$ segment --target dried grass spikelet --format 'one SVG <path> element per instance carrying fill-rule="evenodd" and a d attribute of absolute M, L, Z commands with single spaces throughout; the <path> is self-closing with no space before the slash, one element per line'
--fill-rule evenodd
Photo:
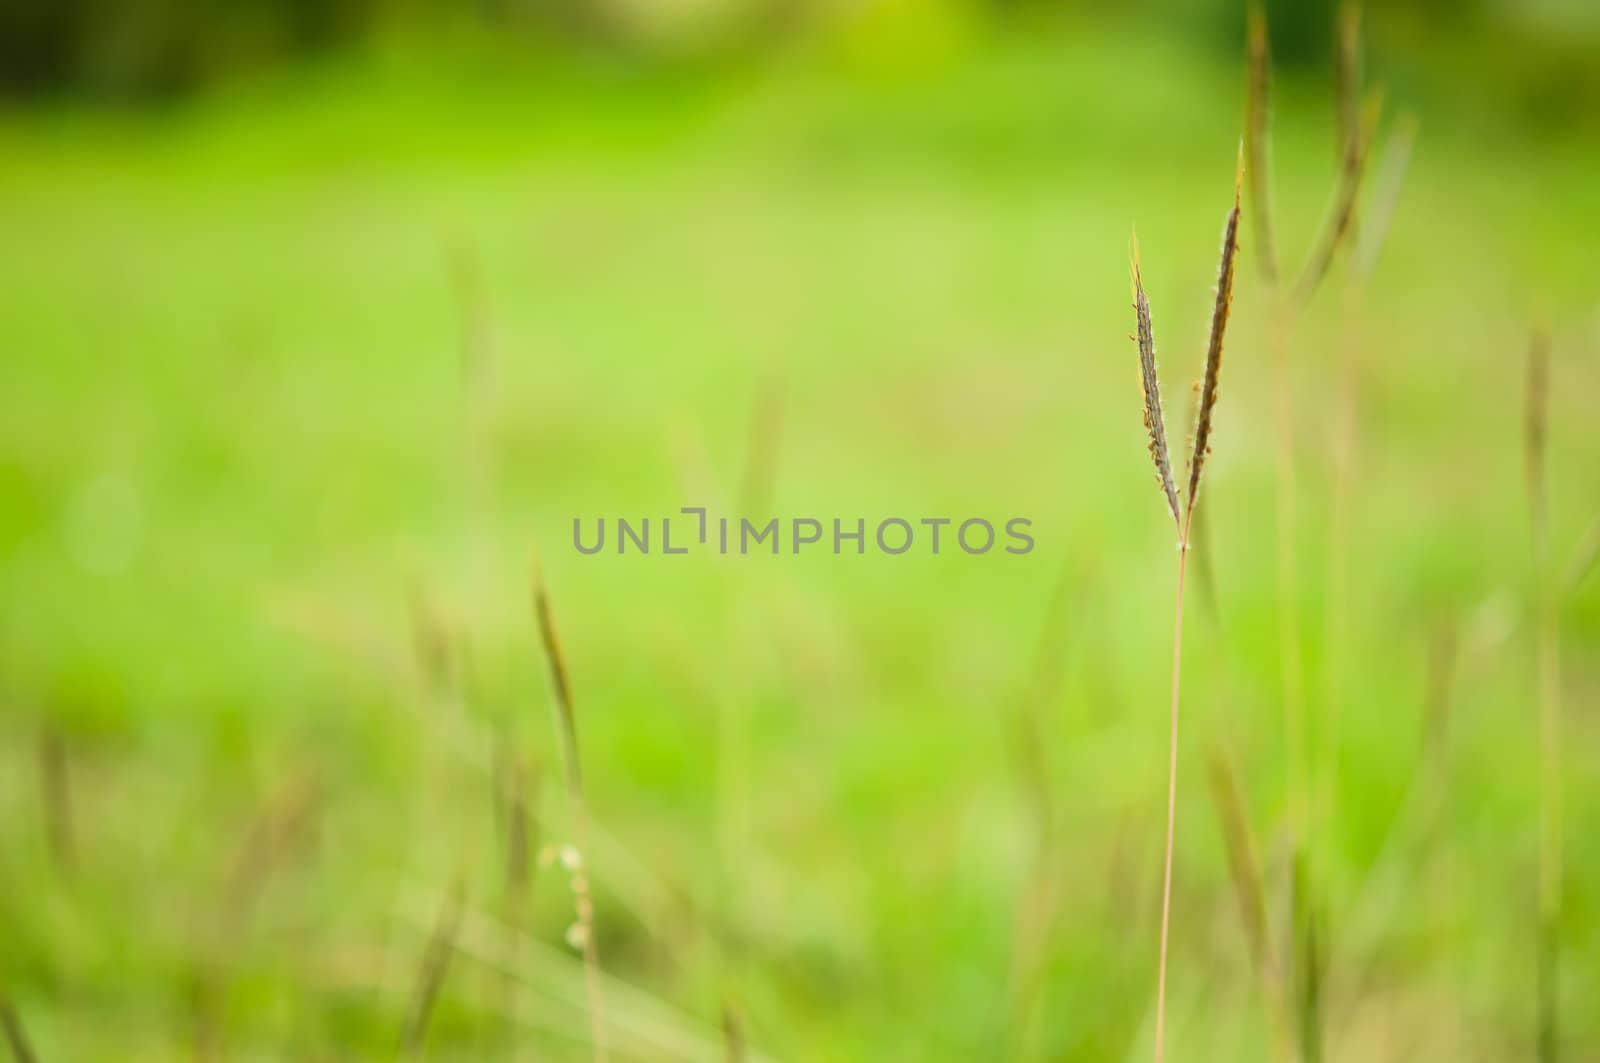
<path fill-rule="evenodd" d="M 1136 232 L 1132 238 L 1131 269 L 1137 332 L 1135 338 L 1138 346 L 1144 423 L 1150 437 L 1149 450 L 1156 469 L 1158 482 L 1165 495 L 1175 523 L 1180 521 L 1180 510 L 1162 413 L 1149 304 L 1142 282 Z"/>
<path fill-rule="evenodd" d="M 1241 145 L 1236 176 L 1235 202 L 1228 215 L 1225 223 L 1213 312 L 1191 458 L 1186 500 L 1188 516 L 1192 518 L 1205 459 L 1208 454 L 1214 412 L 1218 397 L 1218 386 L 1225 334 L 1231 308 L 1239 230 L 1241 190 L 1244 172 L 1244 157 Z"/>
<path fill-rule="evenodd" d="M 1269 284 L 1277 282 L 1278 268 L 1272 234 L 1268 167 L 1270 112 L 1270 52 L 1265 15 L 1259 2 L 1253 2 L 1248 10 L 1248 77 L 1245 149 L 1249 162 L 1248 170 L 1256 251 L 1261 275 Z"/>

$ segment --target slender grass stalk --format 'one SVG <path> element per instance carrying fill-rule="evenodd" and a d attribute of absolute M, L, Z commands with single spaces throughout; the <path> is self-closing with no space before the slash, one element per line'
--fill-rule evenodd
<path fill-rule="evenodd" d="M 726 1063 L 747 1063 L 749 1056 L 746 1041 L 743 1016 L 737 1002 L 731 997 L 725 997 L 722 1008 L 721 1021 L 724 1049 L 724 1056 Z"/>
<path fill-rule="evenodd" d="M 1309 767 L 1301 628 L 1298 599 L 1299 581 L 1295 417 L 1294 395 L 1289 365 L 1289 338 L 1295 316 L 1324 275 L 1352 217 L 1358 184 L 1351 179 L 1363 160 L 1350 147 L 1351 136 L 1343 135 L 1341 181 L 1335 193 L 1330 217 L 1293 293 L 1284 290 L 1269 243 L 1272 229 L 1267 149 L 1270 121 L 1270 46 L 1265 16 L 1260 3 L 1253 3 L 1248 12 L 1249 74 L 1246 107 L 1246 142 L 1251 161 L 1250 192 L 1261 276 L 1266 290 L 1266 340 L 1273 368 L 1276 501 L 1276 575 L 1278 606 L 1279 660 L 1285 740 L 1288 751 L 1288 819 L 1292 865 L 1303 870 L 1310 822 Z M 1288 968 L 1299 970 L 1306 951 L 1304 942 L 1294 942 L 1288 947 Z"/>
<path fill-rule="evenodd" d="M 1427 663 L 1427 693 L 1423 711 L 1419 754 L 1404 794 L 1346 914 L 1337 943 L 1330 943 L 1323 997 L 1331 1042 L 1329 1056 L 1348 1059 L 1339 1040 L 1357 1027 L 1356 1014 L 1369 987 L 1384 936 L 1407 897 L 1415 893 L 1414 876 L 1427 865 L 1432 846 L 1437 845 L 1443 815 L 1450 806 L 1450 732 L 1456 707 L 1457 671 L 1463 648 L 1452 624 L 1446 623 L 1431 637 Z"/>
<path fill-rule="evenodd" d="M 1216 293 L 1190 464 L 1185 507 L 1179 507 L 1162 418 L 1149 303 L 1143 287 L 1136 240 L 1132 250 L 1132 275 L 1145 424 L 1150 438 L 1150 452 L 1177 528 L 1179 557 L 1175 598 L 1167 791 L 1167 809 L 1158 972 L 1155 1056 L 1158 1063 L 1164 1059 L 1165 1031 L 1165 1003 L 1170 933 L 1173 857 L 1175 837 L 1184 588 L 1190 532 L 1212 428 L 1226 327 L 1230 315 L 1238 238 L 1244 151 L 1241 143 L 1236 179 L 1235 200 L 1225 222 Z"/>
<path fill-rule="evenodd" d="M 1316 820 L 1330 830 L 1336 816 L 1339 718 L 1342 712 L 1346 590 L 1350 501 L 1354 476 L 1360 367 L 1362 283 L 1366 278 L 1359 259 L 1360 236 L 1352 198 L 1346 225 L 1354 266 L 1346 273 L 1334 422 L 1330 451 L 1333 466 L 1329 501 L 1325 629 L 1323 754 Z M 1343 0 L 1339 9 L 1335 66 L 1337 149 L 1343 173 L 1361 165 L 1365 151 L 1361 109 L 1360 0 Z"/>
<path fill-rule="evenodd" d="M 1346 148 L 1333 201 L 1320 233 L 1296 285 L 1293 297 L 1298 308 L 1309 302 L 1328 273 L 1334 258 L 1341 245 L 1347 243 L 1355 225 L 1356 209 L 1375 132 L 1382 108 L 1381 95 L 1371 95 L 1362 109 L 1361 120 Z"/>
<path fill-rule="evenodd" d="M 563 761 L 578 853 L 587 853 L 589 831 L 570 682 L 541 570 L 535 561 L 533 577 L 533 603 L 536 620 L 549 674 L 557 727 L 563 750 Z M 593 1057 L 597 1063 L 604 1063 L 608 1056 L 608 1044 L 603 1005 L 593 901 L 586 872 L 581 866 L 571 868 L 578 920 L 575 930 L 582 950 L 589 1003 Z"/>
<path fill-rule="evenodd" d="M 1323 716 L 1315 804 L 1311 817 L 1322 834 L 1331 833 L 1337 827 L 1343 720 L 1348 692 L 1344 683 L 1349 661 L 1348 584 L 1352 514 L 1361 448 L 1361 389 L 1366 328 L 1365 305 L 1368 285 L 1379 258 L 1402 186 L 1416 132 L 1415 118 L 1404 114 L 1387 142 L 1370 216 L 1358 230 L 1354 215 L 1349 222 L 1350 266 L 1345 275 L 1333 422 L 1329 449 L 1331 467 L 1327 519 L 1323 675 Z M 1352 3 L 1341 10 L 1339 114 L 1347 137 L 1360 138 L 1359 111 L 1359 9 Z M 1345 143 L 1346 160 L 1366 150 L 1356 139 Z M 1307 981 L 1326 995 L 1329 977 Z M 1313 999 L 1310 1007 L 1325 1016 L 1329 1009 L 1321 999 Z M 1332 955 L 1332 941 L 1323 951 Z M 1315 1035 L 1316 1027 L 1302 1026 Z"/>
<path fill-rule="evenodd" d="M 0 996 L 0 1029 L 15 1063 L 37 1063 L 38 1059 L 27 1036 L 19 1015 L 11 1001 L 7 997 Z"/>
<path fill-rule="evenodd" d="M 40 731 L 38 749 L 40 797 L 50 853 L 57 870 L 64 877 L 70 877 L 76 865 L 76 852 L 73 796 L 68 745 L 60 727 L 54 723 L 46 723 Z"/>
<path fill-rule="evenodd" d="M 1538 968 L 1537 991 L 1538 1052 L 1541 1063 L 1553 1063 L 1559 1056 L 1559 966 L 1563 863 L 1560 667 L 1556 585 L 1551 571 L 1548 490 L 1546 470 L 1550 346 L 1548 336 L 1541 329 L 1534 334 L 1528 352 L 1524 433 L 1527 489 L 1536 594 L 1536 656 L 1540 746 L 1540 807 Z"/>
<path fill-rule="evenodd" d="M 1565 598 L 1576 592 L 1589 573 L 1600 561 L 1600 517 L 1597 517 L 1591 524 L 1570 559 L 1563 581 L 1562 597 Z"/>
<path fill-rule="evenodd" d="M 233 856 L 221 894 L 221 921 L 216 934 L 220 950 L 235 942 L 269 879 L 283 864 L 294 848 L 312 835 L 323 806 L 323 788 L 318 776 L 307 768 L 287 776 L 281 784 L 264 802 Z"/>
<path fill-rule="evenodd" d="M 505 761 L 505 868 L 507 900 L 511 909 L 520 913 L 531 889 L 535 863 L 529 854 L 537 851 L 539 843 L 539 822 L 533 809 L 540 789 L 541 771 L 539 763 L 513 753 Z"/>
<path fill-rule="evenodd" d="M 1030 677 L 1018 697 L 1013 716 L 1013 748 L 1022 794 L 1032 813 L 1034 840 L 1032 857 L 1016 903 L 1009 985 L 1008 1059 L 1034 1057 L 1046 980 L 1047 964 L 1060 915 L 1058 813 L 1053 794 L 1053 777 L 1045 711 L 1059 690 L 1073 592 L 1083 593 L 1069 566 L 1063 565 L 1049 600 L 1036 640 Z"/>
<path fill-rule="evenodd" d="M 1278 271 L 1271 216 L 1269 155 L 1271 78 L 1270 44 L 1265 16 L 1260 0 L 1251 0 L 1247 16 L 1248 58 L 1248 79 L 1245 130 L 1245 147 L 1248 163 L 1251 216 L 1259 273 L 1271 288 L 1276 286 Z"/>
<path fill-rule="evenodd" d="M 1164 1059 L 1165 999 L 1170 929 L 1171 893 L 1175 828 L 1179 727 L 1180 682 L 1184 581 L 1188 545 L 1180 538 L 1177 584 L 1176 588 L 1169 741 L 1167 812 L 1162 895 L 1155 1059 L 1159 1063 Z"/>
<path fill-rule="evenodd" d="M 504 883 L 501 901 L 502 919 L 507 926 L 520 931 L 527 925 L 529 899 L 532 894 L 537 861 L 533 856 L 539 849 L 539 822 L 537 816 L 537 803 L 541 788 L 541 766 L 536 759 L 528 758 L 519 751 L 510 726 L 502 726 L 496 733 L 491 785 L 496 831 L 502 843 Z M 507 1040 L 514 1044 L 516 1033 L 510 1014 L 516 991 L 515 981 L 502 971 L 489 985 L 497 1009 L 505 1016 Z M 514 952 L 519 948 L 517 935 L 509 935 L 507 943 L 508 950 Z"/>
<path fill-rule="evenodd" d="M 1305 833 L 1305 803 L 1303 799 L 1306 757 L 1303 696 L 1301 689 L 1301 643 L 1296 599 L 1298 576 L 1293 392 L 1288 365 L 1289 306 L 1282 293 L 1271 242 L 1270 166 L 1267 148 L 1270 131 L 1270 40 L 1264 10 L 1258 1 L 1248 9 L 1249 71 L 1246 111 L 1246 149 L 1249 156 L 1250 203 L 1260 270 L 1267 294 L 1266 339 L 1272 363 L 1275 397 L 1276 550 L 1279 656 L 1286 741 L 1289 751 L 1289 819 L 1292 849 L 1298 850 Z"/>
<path fill-rule="evenodd" d="M 1342 0 L 1338 13 L 1337 44 L 1335 58 L 1335 87 L 1337 103 L 1336 122 L 1336 150 L 1341 158 L 1347 156 L 1359 126 L 1361 70 L 1360 39 L 1361 7 L 1359 0 Z"/>
<path fill-rule="evenodd" d="M 1249 951 L 1260 983 L 1275 1051 L 1279 1059 L 1293 1060 L 1294 1051 L 1289 1033 L 1282 993 L 1280 968 L 1272 946 L 1265 887 L 1256 848 L 1250 829 L 1235 765 L 1222 746 L 1213 746 L 1208 760 L 1210 790 L 1223 830 L 1230 875 Z"/>
<path fill-rule="evenodd" d="M 420 962 L 416 986 L 408 1016 L 401 1046 L 401 1057 L 413 1058 L 422 1055 L 429 1025 L 454 953 L 462 915 L 463 888 L 459 880 L 441 902 L 432 932 Z"/>
<path fill-rule="evenodd" d="M 1383 161 L 1374 179 L 1374 190 L 1357 244 L 1356 275 L 1363 284 L 1370 280 L 1385 242 L 1401 193 L 1418 132 L 1419 122 L 1414 113 L 1401 112 L 1383 150 Z"/>
<path fill-rule="evenodd" d="M 1170 920 L 1171 875 L 1176 807 L 1175 803 L 1181 652 L 1183 584 L 1187 551 L 1183 540 L 1179 506 L 1173 481 L 1161 412 L 1150 307 L 1143 286 L 1136 236 L 1132 244 L 1131 268 L 1144 422 L 1149 438 L 1149 450 L 1157 470 L 1157 478 L 1179 531 L 1179 563 L 1176 602 L 1170 724 L 1167 813 L 1158 973 L 1155 1059 L 1160 1063 L 1164 1056 L 1165 998 Z"/>
<path fill-rule="evenodd" d="M 1307 847 L 1294 854 L 1291 867 L 1291 917 L 1298 946 L 1295 985 L 1300 1038 L 1300 1058 L 1307 1063 L 1315 1063 L 1322 1059 L 1323 997 L 1323 939 L 1320 908 L 1311 878 L 1310 851 Z"/>
<path fill-rule="evenodd" d="M 1403 114 L 1387 141 L 1370 208 L 1358 233 L 1352 225 L 1351 239 L 1355 246 L 1346 280 L 1341 325 L 1339 369 L 1330 453 L 1332 465 L 1328 505 L 1324 627 L 1322 751 L 1315 819 L 1323 831 L 1333 831 L 1339 817 L 1338 798 L 1343 720 L 1348 692 L 1344 682 L 1350 660 L 1348 578 L 1352 517 L 1361 457 L 1361 389 L 1366 332 L 1366 296 L 1402 187 L 1417 130 L 1415 117 Z M 1326 997 L 1333 973 L 1319 982 Z M 1316 1004 L 1328 1016 L 1333 1005 Z M 1332 941 L 1326 951 L 1332 959 Z"/>

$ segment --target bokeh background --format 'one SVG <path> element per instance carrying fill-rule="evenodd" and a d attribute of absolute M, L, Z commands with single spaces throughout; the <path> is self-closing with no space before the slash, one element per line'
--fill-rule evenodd
<path fill-rule="evenodd" d="M 572 673 L 592 835 L 587 845 L 612 1058 L 1104 1060 L 1147 1057 L 1153 1040 L 1174 542 L 1143 448 L 1128 292 L 1129 233 L 1137 225 L 1176 439 L 1199 366 L 1245 107 L 1245 12 L 1234 2 L 1041 3 L 1024 0 L 329 0 L 11 0 L 0 13 L 0 997 L 12 1050 L 46 1059 L 591 1058 L 570 871 L 550 853 L 576 840 L 528 588 L 537 549 Z M 1173 1059 L 1520 1060 L 1600 1058 L 1600 719 L 1600 577 L 1583 574 L 1599 505 L 1600 9 L 1581 1 L 1374 4 L 1362 21 L 1363 81 L 1384 103 L 1362 217 L 1394 209 L 1346 249 L 1274 358 L 1249 206 L 1189 620 L 1168 1036 Z M 662 516 L 688 505 L 808 517 L 1031 517 L 1031 555 L 579 556 L 571 519 Z M 1339 174 L 1333 3 L 1273 4 L 1273 186 L 1280 257 L 1297 265 L 1313 242 Z M 1548 336 L 1550 560 L 1542 582 L 1531 543 L 1522 411 L 1530 347 Z M 1540 823 L 1558 794 L 1566 828 L 1557 941 L 1540 983 Z M 1540 755 L 1539 588 L 1554 585 L 1562 741 Z M 1242 820 L 1255 853 L 1272 964 L 1255 962 L 1226 837 Z M 1279 593 L 1283 468 L 1292 469 L 1294 581 Z M 1292 829 L 1295 792 L 1317 794 L 1306 837 Z M 1306 710 L 1303 747 L 1284 714 L 1295 688 Z M 1240 792 L 1232 821 L 1207 774 Z"/>

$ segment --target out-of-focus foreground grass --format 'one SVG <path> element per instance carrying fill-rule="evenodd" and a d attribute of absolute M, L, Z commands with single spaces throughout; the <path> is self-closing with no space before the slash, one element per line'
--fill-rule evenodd
<path fill-rule="evenodd" d="M 1130 226 L 1137 221 L 1175 434 L 1200 365 L 1218 235 L 1232 192 L 1243 70 L 1115 22 L 987 42 L 931 31 L 900 65 L 858 67 L 850 50 L 699 77 L 570 61 L 538 73 L 471 39 L 368 52 L 229 88 L 163 113 L 11 112 L 0 123 L 0 982 L 42 1059 L 345 1058 L 395 1050 L 441 899 L 460 884 L 466 911 L 428 1039 L 438 1058 L 586 1058 L 588 1026 L 567 871 L 542 863 L 522 905 L 505 888 L 503 761 L 536 761 L 537 848 L 572 840 L 527 585 L 537 543 L 575 682 L 613 1054 L 633 1059 L 720 1058 L 725 1000 L 758 1053 L 788 1060 L 1142 1057 L 1152 1033 L 1170 627 L 1171 535 L 1143 453 L 1126 278 Z M 1396 71 L 1387 104 L 1421 113 L 1421 134 L 1379 267 L 1356 309 L 1341 264 L 1291 338 L 1301 617 L 1319 809 L 1312 850 L 1327 958 L 1327 1038 L 1332 1059 L 1527 1059 L 1533 1041 L 1539 769 L 1520 399 L 1530 332 L 1542 317 L 1554 335 L 1549 457 L 1558 561 L 1600 510 L 1594 235 L 1600 228 L 1597 126 L 1533 127 L 1437 65 L 1421 69 L 1374 45 L 1372 77 Z M 1205 785 L 1205 750 L 1223 746 L 1239 766 L 1277 934 L 1287 920 L 1286 753 L 1275 580 L 1273 383 L 1249 214 L 1206 507 L 1215 596 L 1191 606 L 1168 1042 L 1181 1059 L 1268 1058 L 1271 1043 Z M 761 448 L 771 510 L 791 517 L 1031 517 L 1038 545 L 1030 556 L 581 557 L 570 522 L 733 505 Z M 1600 816 L 1600 579 L 1590 577 L 1560 610 L 1567 837 L 1561 1023 L 1570 1059 L 1599 1053 L 1600 844 L 1585 826 Z M 1279 84 L 1274 175 L 1284 256 L 1298 261 L 1329 198 L 1335 164 L 1330 84 L 1304 71 Z M 1329 576 L 1328 496 L 1340 357 L 1356 356 L 1356 458 L 1344 577 Z"/>

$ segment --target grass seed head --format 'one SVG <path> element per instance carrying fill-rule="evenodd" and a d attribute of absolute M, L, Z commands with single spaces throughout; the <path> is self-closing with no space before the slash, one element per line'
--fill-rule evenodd
<path fill-rule="evenodd" d="M 1195 430 L 1186 499 L 1189 515 L 1193 513 L 1205 459 L 1209 451 L 1214 412 L 1219 393 L 1218 386 L 1225 334 L 1230 314 L 1239 234 L 1241 188 L 1244 170 L 1243 149 L 1241 145 L 1236 181 L 1235 201 L 1225 223 L 1213 312 Z"/>
<path fill-rule="evenodd" d="M 1143 286 L 1136 234 L 1132 241 L 1131 267 L 1134 303 L 1136 314 L 1136 342 L 1138 347 L 1144 423 L 1149 435 L 1149 451 L 1156 469 L 1158 482 L 1166 498 L 1175 523 L 1179 520 L 1180 511 L 1162 414 L 1149 303 Z"/>

